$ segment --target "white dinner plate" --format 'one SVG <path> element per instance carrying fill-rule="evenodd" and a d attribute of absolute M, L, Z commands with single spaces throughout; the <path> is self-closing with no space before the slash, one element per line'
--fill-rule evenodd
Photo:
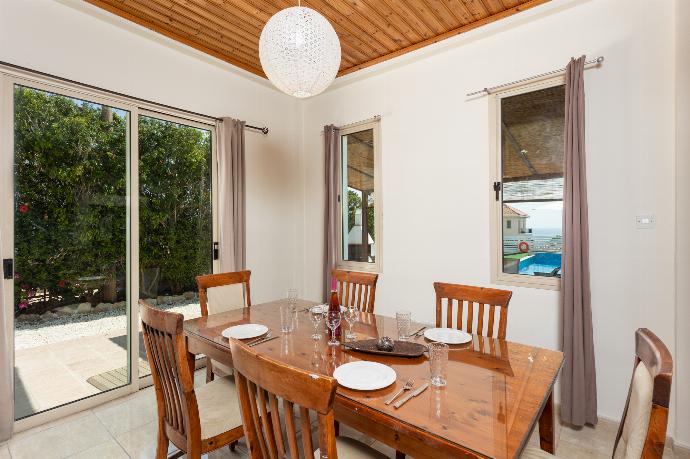
<path fill-rule="evenodd" d="M 222 331 L 222 336 L 226 338 L 244 339 L 248 339 L 258 337 L 264 334 L 268 331 L 268 327 L 264 325 L 258 324 L 245 324 L 233 326 L 226 329 Z"/>
<path fill-rule="evenodd" d="M 310 308 L 310 313 L 313 309 L 313 311 L 318 311 L 323 312 L 324 310 L 328 310 L 329 306 L 328 304 L 321 304 L 323 305 L 312 306 L 314 307 Z M 343 313 L 347 311 L 347 310 L 348 309 L 341 305 L 340 308 L 341 313 Z"/>
<path fill-rule="evenodd" d="M 328 305 L 322 304 L 324 305 L 319 305 L 311 307 L 309 311 L 311 312 L 309 313 L 323 313 L 324 310 L 328 308 Z"/>
<path fill-rule="evenodd" d="M 366 361 L 355 361 L 340 366 L 333 372 L 333 376 L 341 386 L 357 390 L 375 390 L 384 388 L 389 386 L 395 382 L 397 377 L 396 372 L 390 367 L 376 362 Z"/>
<path fill-rule="evenodd" d="M 463 344 L 472 341 L 472 336 L 464 331 L 450 328 L 433 328 L 425 330 L 424 335 L 428 340 L 450 344 Z"/>

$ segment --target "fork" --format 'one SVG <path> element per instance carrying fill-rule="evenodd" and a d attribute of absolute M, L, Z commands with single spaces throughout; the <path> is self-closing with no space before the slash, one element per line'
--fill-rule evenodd
<path fill-rule="evenodd" d="M 414 337 L 419 337 L 423 335 L 424 331 L 429 327 L 425 326 L 421 327 L 421 328 L 411 335 L 409 336 Z"/>
<path fill-rule="evenodd" d="M 253 347 L 275 339 L 279 338 L 279 336 L 276 336 L 270 335 L 256 342 L 250 344 L 249 347 Z"/>
<path fill-rule="evenodd" d="M 271 333 L 269 331 L 268 333 L 262 336 L 252 339 L 244 344 L 251 346 L 266 338 L 267 338 L 271 337 Z"/>
<path fill-rule="evenodd" d="M 413 386 L 415 381 L 414 378 L 409 378 L 405 383 L 402 388 L 401 388 L 388 399 L 385 403 L 386 405 L 390 405 L 397 397 L 405 391 L 412 389 Z"/>

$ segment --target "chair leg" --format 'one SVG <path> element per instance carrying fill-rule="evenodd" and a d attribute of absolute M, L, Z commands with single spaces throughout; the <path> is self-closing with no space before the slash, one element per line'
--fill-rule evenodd
<path fill-rule="evenodd" d="M 335 432 L 335 436 L 337 437 L 339 436 L 340 424 L 338 421 L 334 421 Z"/>
<path fill-rule="evenodd" d="M 169 441 L 167 437 L 163 423 L 159 421 L 159 426 L 157 438 L 156 459 L 167 459 L 167 455 L 168 451 Z"/>
<path fill-rule="evenodd" d="M 206 358 L 206 382 L 208 383 L 213 381 L 214 379 L 214 375 L 212 367 L 211 359 L 207 357 Z"/>
<path fill-rule="evenodd" d="M 234 452 L 238 443 L 238 441 L 234 441 L 229 444 L 229 449 Z"/>
<path fill-rule="evenodd" d="M 407 456 L 403 453 L 399 451 L 396 451 L 396 459 L 405 459 L 406 457 Z"/>
<path fill-rule="evenodd" d="M 189 459 L 201 459 L 201 442 L 189 441 L 188 437 L 187 443 L 187 447 L 186 458 Z"/>

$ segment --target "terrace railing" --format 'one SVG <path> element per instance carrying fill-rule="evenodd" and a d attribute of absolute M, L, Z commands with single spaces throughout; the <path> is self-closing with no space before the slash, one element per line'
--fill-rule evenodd
<path fill-rule="evenodd" d="M 503 236 L 503 251 L 504 255 L 509 255 L 519 253 L 519 246 L 521 242 L 526 242 L 529 247 L 528 253 L 541 252 L 545 252 L 560 253 L 562 250 L 562 236 L 540 236 L 529 233 L 515 236 Z"/>

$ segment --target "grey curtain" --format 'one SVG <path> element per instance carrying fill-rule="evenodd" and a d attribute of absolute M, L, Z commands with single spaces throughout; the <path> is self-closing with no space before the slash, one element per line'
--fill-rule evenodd
<path fill-rule="evenodd" d="M 338 205 L 340 190 L 340 171 L 339 169 L 341 149 L 340 140 L 340 129 L 331 124 L 324 127 L 325 151 L 325 183 L 326 187 L 325 200 L 325 235 L 323 284 L 324 288 L 324 301 L 328 301 L 331 283 L 331 271 L 335 267 L 337 252 L 337 225 L 339 216 L 338 209 Z"/>
<path fill-rule="evenodd" d="M 0 275 L 0 443 L 7 440 L 11 437 L 14 419 L 14 370 L 13 323 L 13 308 L 8 307 L 4 301 L 4 284 L 11 282 L 3 280 Z M 0 234 L 0 254 L 4 254 L 2 246 L 2 238 Z"/>
<path fill-rule="evenodd" d="M 219 259 L 221 272 L 229 272 L 242 270 L 246 268 L 246 239 L 245 228 L 246 222 L 245 199 L 245 147 L 244 132 L 245 122 L 229 118 L 224 118 L 218 124 L 218 169 L 219 215 L 220 229 L 219 242 L 220 248 Z"/>
<path fill-rule="evenodd" d="M 576 426 L 597 424 L 597 405 L 595 363 L 592 324 L 589 258 L 588 214 L 585 153 L 585 108 L 584 75 L 585 55 L 577 59 L 571 59 L 566 69 L 565 140 L 563 223 L 562 305 L 563 347 L 565 361 L 561 378 L 561 417 L 563 421 Z"/>

